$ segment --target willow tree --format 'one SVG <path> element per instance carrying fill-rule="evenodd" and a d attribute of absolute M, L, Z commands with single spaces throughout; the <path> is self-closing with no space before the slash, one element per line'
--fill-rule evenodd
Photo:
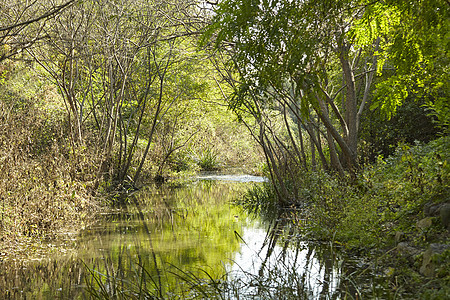
<path fill-rule="evenodd" d="M 448 4 L 443 1 L 428 1 L 423 5 L 410 5 L 404 1 L 382 1 L 348 0 L 344 1 L 256 0 L 249 1 L 227 0 L 218 4 L 208 32 L 205 36 L 207 41 L 215 37 L 216 47 L 225 49 L 231 57 L 230 62 L 238 74 L 233 81 L 234 87 L 232 106 L 236 108 L 248 105 L 274 109 L 286 106 L 306 130 L 308 121 L 314 114 L 320 121 L 322 136 L 327 140 L 329 157 L 327 158 L 332 167 L 343 173 L 345 169 L 350 170 L 357 166 L 358 136 L 362 114 L 374 96 L 374 80 L 376 76 L 383 82 L 377 85 L 375 103 L 380 103 L 392 113 L 407 93 L 406 76 L 419 76 L 423 70 L 425 50 L 419 48 L 431 40 L 417 29 L 416 23 L 420 11 L 428 12 L 430 16 L 440 14 L 439 24 L 433 24 L 429 19 L 427 24 L 442 35 Z M 386 69 L 394 70 L 396 77 L 380 77 Z M 307 130 L 308 134 L 314 139 L 313 130 Z M 257 110 L 255 116 L 259 119 L 261 111 Z"/>
<path fill-rule="evenodd" d="M 244 1 L 229 0 L 219 3 L 209 33 L 216 38 L 216 45 L 226 45 L 233 64 L 239 74 L 232 103 L 232 107 L 241 107 L 250 101 L 252 107 L 261 107 L 252 114 L 259 118 L 264 108 L 278 109 L 287 106 L 289 114 L 300 124 L 297 134 L 300 138 L 303 130 L 307 132 L 322 158 L 325 152 L 329 153 L 327 160 L 322 160 L 325 168 L 331 167 L 343 174 L 345 169 L 351 169 L 356 167 L 359 123 L 362 112 L 366 106 L 377 62 L 376 57 L 379 42 L 376 37 L 357 47 L 353 42 L 352 27 L 355 21 L 364 15 L 365 6 L 356 4 L 352 1 Z M 322 148 L 321 137 L 326 141 L 327 151 Z M 258 122 L 268 129 L 269 122 Z M 314 115 L 321 124 L 312 122 Z M 271 164 L 274 169 L 277 162 L 272 160 Z M 296 138 L 291 138 L 293 145 Z"/>

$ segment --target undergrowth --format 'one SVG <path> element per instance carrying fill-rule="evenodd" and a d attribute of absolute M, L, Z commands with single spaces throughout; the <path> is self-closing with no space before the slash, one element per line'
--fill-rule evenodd
<path fill-rule="evenodd" d="M 91 196 L 92 188 L 96 172 L 92 167 L 96 159 L 95 154 L 89 147 L 76 147 L 77 155 L 73 155 L 75 149 L 68 143 L 65 119 L 52 107 L 53 101 L 50 97 L 50 93 L 39 95 L 43 98 L 27 97 L 20 93 L 12 93 L 8 86 L 3 86 L 3 95 L 0 102 L 0 260 L 16 256 L 33 256 L 33 252 L 38 250 L 42 240 L 56 237 L 63 232 L 73 232 L 75 228 L 81 229 L 91 221 L 92 214 L 97 208 L 96 200 Z M 47 100 L 47 105 L 41 105 Z"/>
<path fill-rule="evenodd" d="M 292 217 L 306 240 L 332 242 L 349 253 L 371 257 L 373 272 L 380 272 L 386 275 L 386 280 L 391 280 L 390 287 L 406 293 L 416 292 L 418 283 L 421 287 L 421 292 L 431 295 L 429 299 L 440 299 L 438 295 L 450 282 L 450 261 L 441 258 L 448 252 L 437 255 L 433 259 L 440 262 L 436 264 L 436 277 L 427 277 L 420 271 L 424 251 L 433 243 L 449 247 L 448 232 L 439 215 L 427 213 L 427 208 L 439 207 L 446 203 L 450 203 L 449 171 L 450 167 L 450 138 L 445 136 L 426 144 L 418 144 L 412 146 L 404 144 L 399 145 L 394 155 L 387 158 L 380 157 L 375 164 L 365 166 L 355 178 L 341 178 L 325 173 L 304 171 L 298 178 L 296 188 L 297 198 L 292 200 L 292 208 L 302 207 L 291 211 Z M 264 216 L 264 211 L 273 210 L 271 203 L 278 203 L 272 186 L 267 185 L 263 189 L 256 187 L 247 193 L 243 200 L 242 205 L 251 211 L 257 211 Z M 398 249 L 399 242 L 407 250 L 407 254 Z"/>

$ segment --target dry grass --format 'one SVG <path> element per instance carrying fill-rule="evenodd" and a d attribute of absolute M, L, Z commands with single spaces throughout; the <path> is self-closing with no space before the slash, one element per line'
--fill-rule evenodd
<path fill-rule="evenodd" d="M 94 154 L 87 151 L 88 147 L 77 149 L 77 155 L 73 155 L 73 151 L 66 137 L 64 119 L 57 120 L 54 115 L 29 103 L 21 107 L 16 101 L 13 106 L 0 101 L 0 260 L 18 255 L 31 254 L 33 248 L 38 248 L 41 240 L 57 237 L 60 233 L 80 229 L 88 223 L 96 206 L 96 200 L 90 196 L 95 174 L 91 166 L 95 165 L 91 160 Z"/>

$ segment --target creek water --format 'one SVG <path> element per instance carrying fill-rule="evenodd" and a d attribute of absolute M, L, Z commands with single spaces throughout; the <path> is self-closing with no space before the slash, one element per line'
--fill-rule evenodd
<path fill-rule="evenodd" d="M 101 298 L 132 288 L 141 289 L 140 278 L 145 278 L 144 287 L 148 291 L 146 299 L 189 299 L 206 292 L 212 286 L 225 299 L 288 299 L 288 295 L 304 299 L 340 299 L 344 294 L 353 295 L 358 291 L 358 284 L 346 281 L 342 275 L 352 271 L 335 250 L 325 245 L 312 245 L 301 240 L 290 220 L 274 218 L 274 222 L 264 222 L 231 203 L 254 185 L 263 183 L 265 178 L 246 175 L 202 175 L 188 184 L 175 188 L 149 188 L 135 194 L 136 201 L 129 205 L 115 209 L 101 215 L 96 223 L 76 236 L 69 236 L 63 241 L 68 251 L 37 260 L 22 262 L 11 261 L 0 264 L 0 299 L 90 299 L 89 290 L 98 292 Z M 128 291 L 132 296 L 137 293 Z"/>

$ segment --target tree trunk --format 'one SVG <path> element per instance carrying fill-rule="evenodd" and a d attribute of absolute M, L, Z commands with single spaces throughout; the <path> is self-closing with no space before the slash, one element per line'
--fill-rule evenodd
<path fill-rule="evenodd" d="M 357 120 L 357 115 L 358 111 L 356 90 L 354 74 L 349 60 L 347 51 L 343 45 L 339 56 L 345 80 L 346 84 L 345 107 L 346 108 L 345 113 L 346 122 L 348 130 L 348 135 L 346 139 L 346 143 L 348 147 L 348 155 L 351 157 L 348 161 L 348 167 L 351 168 L 355 167 L 357 156 L 357 143 L 358 139 Z"/>

